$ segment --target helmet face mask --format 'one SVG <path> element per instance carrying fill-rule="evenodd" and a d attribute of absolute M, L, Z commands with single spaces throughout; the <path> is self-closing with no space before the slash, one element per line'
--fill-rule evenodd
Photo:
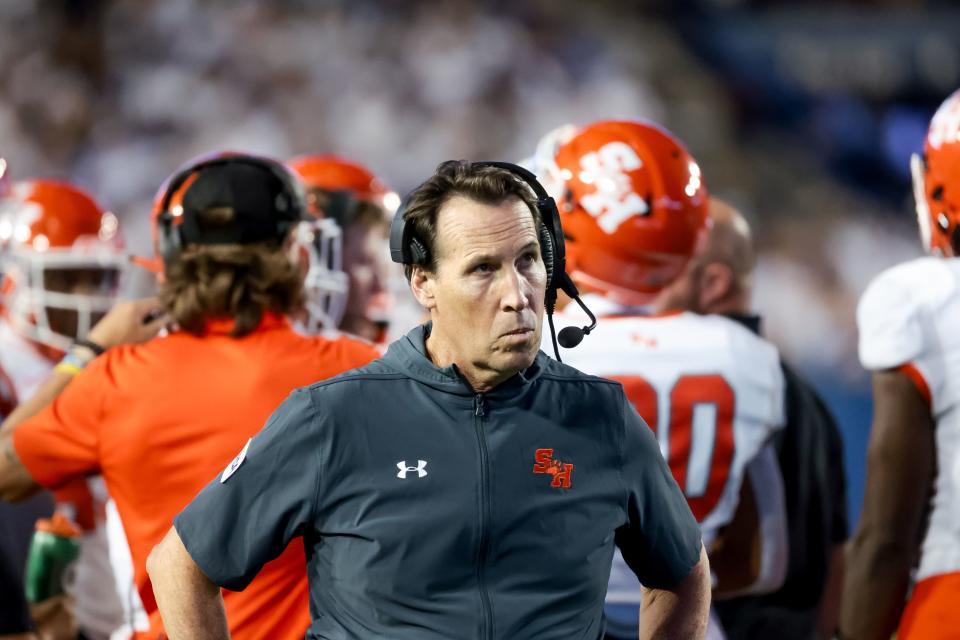
<path fill-rule="evenodd" d="M 388 229 L 390 218 L 401 202 L 399 196 L 387 188 L 367 167 L 335 155 L 303 155 L 288 161 L 290 168 L 299 175 L 306 189 L 309 212 L 324 224 L 314 229 L 329 247 L 319 254 L 309 251 L 310 263 L 326 265 L 323 269 L 309 268 L 305 282 L 307 314 L 306 329 L 340 329 L 376 341 L 384 333 L 391 301 L 389 293 L 380 288 L 387 278 L 386 266 L 375 260 L 368 260 L 368 244 L 379 236 L 378 229 Z M 335 262 L 330 262 L 329 256 L 336 256 Z M 369 279 L 361 274 L 371 274 Z"/>
<path fill-rule="evenodd" d="M 4 267 L 5 277 L 9 279 L 11 292 L 3 294 L 3 303 L 13 327 L 22 335 L 34 341 L 64 352 L 74 340 L 85 337 L 99 319 L 109 311 L 118 300 L 123 275 L 127 262 L 124 258 L 105 251 L 101 256 L 79 255 L 69 251 L 54 251 L 44 255 L 29 255 L 25 252 L 15 252 Z"/>
<path fill-rule="evenodd" d="M 112 213 L 104 213 L 89 195 L 69 184 L 38 180 L 14 184 L 8 197 L 0 208 L 0 259 L 2 263 L 3 281 L 0 297 L 7 318 L 15 330 L 25 338 L 58 351 L 65 351 L 74 340 L 85 337 L 92 327 L 118 300 L 128 262 L 122 248 L 117 219 Z"/>
<path fill-rule="evenodd" d="M 120 242 L 117 219 L 111 213 L 104 213 L 85 193 L 67 184 L 42 181 L 14 184 L 12 196 L 0 210 L 0 242 L 3 282 L 0 294 L 6 317 L 19 334 L 35 342 L 59 351 L 65 351 L 74 340 L 84 337 L 102 316 L 106 314 L 118 300 L 128 263 Z"/>
<path fill-rule="evenodd" d="M 345 312 L 349 287 L 348 275 L 342 270 L 342 230 L 333 220 L 323 219 L 300 223 L 295 229 L 293 249 L 307 263 L 304 279 L 305 316 L 301 321 L 303 330 L 309 334 L 336 330 Z"/>

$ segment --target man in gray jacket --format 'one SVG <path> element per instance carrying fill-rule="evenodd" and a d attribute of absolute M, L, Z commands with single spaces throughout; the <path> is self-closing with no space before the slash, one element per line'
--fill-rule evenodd
<path fill-rule="evenodd" d="M 302 537 L 307 553 L 313 620 L 307 638 L 418 639 L 464 638 L 597 639 L 603 635 L 603 601 L 615 544 L 645 586 L 642 638 L 702 638 L 709 604 L 709 570 L 696 522 L 660 454 L 655 438 L 626 399 L 619 384 L 588 376 L 539 353 L 544 308 L 554 297 L 562 271 L 561 233 L 555 217 L 545 219 L 552 201 L 536 200 L 523 180 L 511 170 L 477 163 L 448 162 L 410 195 L 391 237 L 396 259 L 404 261 L 413 292 L 432 320 L 391 345 L 385 357 L 368 366 L 294 392 L 236 458 L 183 512 L 147 564 L 169 638 L 227 638 L 219 587 L 240 590 L 295 537 Z"/>

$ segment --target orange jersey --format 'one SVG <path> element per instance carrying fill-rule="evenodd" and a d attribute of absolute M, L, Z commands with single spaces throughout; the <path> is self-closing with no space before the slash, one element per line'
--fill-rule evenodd
<path fill-rule="evenodd" d="M 77 477 L 101 473 L 114 500 L 127 536 L 134 567 L 134 578 L 151 621 L 151 638 L 163 629 L 145 567 L 148 554 L 170 529 L 174 517 L 230 461 L 292 390 L 367 363 L 380 355 L 370 345 L 344 337 L 335 340 L 297 335 L 285 318 L 268 315 L 255 332 L 238 340 L 227 335 L 233 322 L 213 322 L 203 338 L 180 332 L 145 343 L 114 348 L 88 365 L 50 406 L 15 429 L 14 444 L 21 461 L 40 484 L 54 489 Z M 243 593 L 223 592 L 232 638 L 302 638 L 309 623 L 307 580 L 303 547 L 295 543 L 265 568 Z"/>

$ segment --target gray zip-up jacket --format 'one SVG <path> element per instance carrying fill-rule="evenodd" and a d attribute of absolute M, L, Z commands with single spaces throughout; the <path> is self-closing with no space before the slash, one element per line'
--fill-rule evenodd
<path fill-rule="evenodd" d="M 598 639 L 603 633 L 602 609 L 615 543 L 645 586 L 667 588 L 681 581 L 700 559 L 700 531 L 662 457 L 654 436 L 626 399 L 620 384 L 589 376 L 539 354 L 533 367 L 485 394 L 476 394 L 454 368 L 437 368 L 424 353 L 429 323 L 392 344 L 383 359 L 293 393 L 221 476 L 213 480 L 175 520 L 175 527 L 192 557 L 209 578 L 227 589 L 242 590 L 266 562 L 278 556 L 292 539 L 302 535 L 306 549 L 313 621 L 306 637 L 330 639 Z"/>

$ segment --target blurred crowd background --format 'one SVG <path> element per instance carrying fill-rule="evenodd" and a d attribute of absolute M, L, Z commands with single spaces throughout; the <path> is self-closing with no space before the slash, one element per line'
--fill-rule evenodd
<path fill-rule="evenodd" d="M 560 124 L 621 117 L 655 119 L 676 133 L 700 162 L 710 189 L 741 206 L 754 226 L 760 252 L 756 300 L 768 337 L 823 390 L 844 431 L 850 480 L 849 502 L 854 520 L 862 497 L 863 456 L 870 417 L 868 378 L 857 365 L 855 303 L 870 279 L 885 267 L 920 254 L 909 176 L 909 155 L 921 148 L 926 125 L 937 105 L 960 84 L 960 11 L 953 2 L 912 0 L 811 2 L 764 0 L 666 0 L 628 3 L 609 0 L 339 0 L 3 0 L 0 5 L 0 148 L 14 178 L 65 177 L 89 189 L 121 218 L 128 246 L 134 254 L 150 252 L 149 214 L 153 195 L 165 176 L 190 157 L 226 148 L 286 158 L 305 152 L 333 152 L 364 162 L 401 194 L 416 184 L 443 158 L 518 160 L 530 154 L 542 134 Z"/>

